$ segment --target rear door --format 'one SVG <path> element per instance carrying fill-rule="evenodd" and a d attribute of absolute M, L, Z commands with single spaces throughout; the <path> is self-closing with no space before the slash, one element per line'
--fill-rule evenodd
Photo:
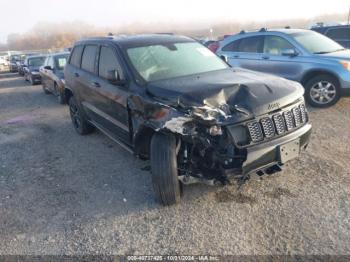
<path fill-rule="evenodd" d="M 236 66 L 252 70 L 257 70 L 258 72 L 261 68 L 262 55 L 263 41 L 263 36 L 249 36 L 234 41 L 228 44 L 222 48 L 222 54 L 226 56 L 229 64 L 232 66 Z"/>
<path fill-rule="evenodd" d="M 82 90 L 82 86 L 80 84 L 81 64 L 82 54 L 84 49 L 84 45 L 76 45 L 73 49 L 71 54 L 69 60 L 68 64 L 66 65 L 64 74 L 65 74 L 66 87 L 73 90 L 74 96 L 78 97 L 77 101 L 80 101 L 80 94 Z"/>
<path fill-rule="evenodd" d="M 50 56 L 47 61 L 47 66 L 50 66 L 51 70 L 49 69 L 47 69 L 45 70 L 46 86 L 51 92 L 54 92 L 54 73 L 55 68 L 54 65 L 54 60 L 53 56 Z"/>
<path fill-rule="evenodd" d="M 50 57 L 51 56 L 47 56 L 44 63 L 42 67 L 39 68 L 40 72 L 42 84 L 43 85 L 47 88 L 48 87 L 47 82 L 47 69 L 43 68 L 46 67 L 48 65 L 48 61 Z"/>
<path fill-rule="evenodd" d="M 97 58 L 99 45 L 95 44 L 87 44 L 84 48 L 82 55 L 81 62 L 81 69 L 77 72 L 75 74 L 76 83 L 75 88 L 79 90 L 80 101 L 83 106 L 84 110 L 89 118 L 91 120 L 96 121 L 97 116 L 94 111 L 92 106 L 96 101 L 95 97 L 96 89 L 100 87 L 95 83 L 98 83 L 97 66 Z"/>
<path fill-rule="evenodd" d="M 300 76 L 304 70 L 302 60 L 300 56 L 294 56 L 282 55 L 288 50 L 293 50 L 300 53 L 295 46 L 291 44 L 288 40 L 280 36 L 272 35 L 266 35 L 264 39 L 263 56 L 263 61 L 259 70 L 259 71 L 276 75 L 289 79 L 294 80 L 299 80 Z"/>

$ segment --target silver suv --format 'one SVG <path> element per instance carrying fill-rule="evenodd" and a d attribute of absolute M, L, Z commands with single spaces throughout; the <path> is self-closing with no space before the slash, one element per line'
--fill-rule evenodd
<path fill-rule="evenodd" d="M 292 29 L 282 29 L 272 30 L 262 29 L 257 32 L 242 32 L 227 38 L 221 42 L 217 54 L 228 62 L 231 66 L 240 67 L 262 72 L 274 74 L 288 79 L 300 82 L 305 87 L 305 97 L 308 103 L 315 107 L 327 107 L 335 104 L 341 96 L 350 96 L 350 50 L 346 49 L 334 41 L 316 32 L 310 30 Z"/>

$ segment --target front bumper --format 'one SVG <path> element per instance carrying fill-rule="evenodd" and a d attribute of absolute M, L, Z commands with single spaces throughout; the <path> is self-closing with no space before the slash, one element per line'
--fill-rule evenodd
<path fill-rule="evenodd" d="M 31 78 L 34 83 L 40 83 L 41 81 L 41 75 L 39 74 L 31 74 Z"/>
<path fill-rule="evenodd" d="M 280 161 L 279 151 L 279 147 L 285 144 L 293 141 L 299 138 L 300 150 L 305 149 L 309 142 L 310 137 L 312 128 L 311 124 L 307 124 L 302 127 L 287 135 L 268 142 L 253 146 L 247 148 L 247 158 L 242 167 L 243 175 L 247 175 L 261 171 L 270 167 L 278 165 L 279 166 L 284 165 Z"/>

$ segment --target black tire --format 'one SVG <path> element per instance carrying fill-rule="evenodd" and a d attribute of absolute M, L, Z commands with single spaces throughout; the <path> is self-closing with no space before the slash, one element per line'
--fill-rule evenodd
<path fill-rule="evenodd" d="M 46 88 L 46 87 L 44 83 L 42 83 L 42 88 L 45 94 L 50 94 L 50 93 Z"/>
<path fill-rule="evenodd" d="M 56 94 L 57 96 L 58 102 L 63 105 L 64 103 L 65 105 L 66 101 L 64 93 L 59 90 L 57 83 L 54 83 L 55 96 Z"/>
<path fill-rule="evenodd" d="M 181 194 L 180 183 L 178 179 L 177 161 L 176 150 L 176 139 L 174 135 L 168 134 L 159 133 L 155 133 L 152 138 L 151 145 L 151 160 L 152 180 L 153 186 L 157 200 L 163 205 L 168 206 L 176 204 L 180 202 Z"/>
<path fill-rule="evenodd" d="M 69 109 L 72 122 L 74 127 L 78 134 L 83 135 L 89 134 L 89 133 L 93 132 L 94 128 L 85 118 L 74 97 L 72 96 L 69 101 Z"/>
<path fill-rule="evenodd" d="M 34 86 L 35 84 L 35 83 L 32 77 L 31 76 L 29 80 L 31 85 Z"/>
<path fill-rule="evenodd" d="M 340 87 L 337 79 L 329 75 L 320 75 L 312 78 L 306 83 L 305 88 L 305 98 L 308 104 L 314 107 L 322 108 L 326 108 L 331 106 L 337 103 L 340 98 Z M 322 90 L 324 87 L 326 91 L 316 91 L 318 90 Z M 328 89 L 326 87 L 329 85 Z"/>

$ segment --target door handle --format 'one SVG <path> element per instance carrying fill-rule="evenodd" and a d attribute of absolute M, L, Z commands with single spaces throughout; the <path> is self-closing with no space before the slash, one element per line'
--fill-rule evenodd
<path fill-rule="evenodd" d="M 91 84 L 92 86 L 97 88 L 101 87 L 99 83 L 97 82 L 93 82 L 95 81 L 91 82 Z"/>
<path fill-rule="evenodd" d="M 239 58 L 241 56 L 237 55 L 232 56 L 235 58 Z"/>
<path fill-rule="evenodd" d="M 76 72 L 74 73 L 75 77 L 79 77 L 80 76 L 79 73 Z"/>
<path fill-rule="evenodd" d="M 271 57 L 268 56 L 262 56 L 262 59 L 267 60 Z"/>

